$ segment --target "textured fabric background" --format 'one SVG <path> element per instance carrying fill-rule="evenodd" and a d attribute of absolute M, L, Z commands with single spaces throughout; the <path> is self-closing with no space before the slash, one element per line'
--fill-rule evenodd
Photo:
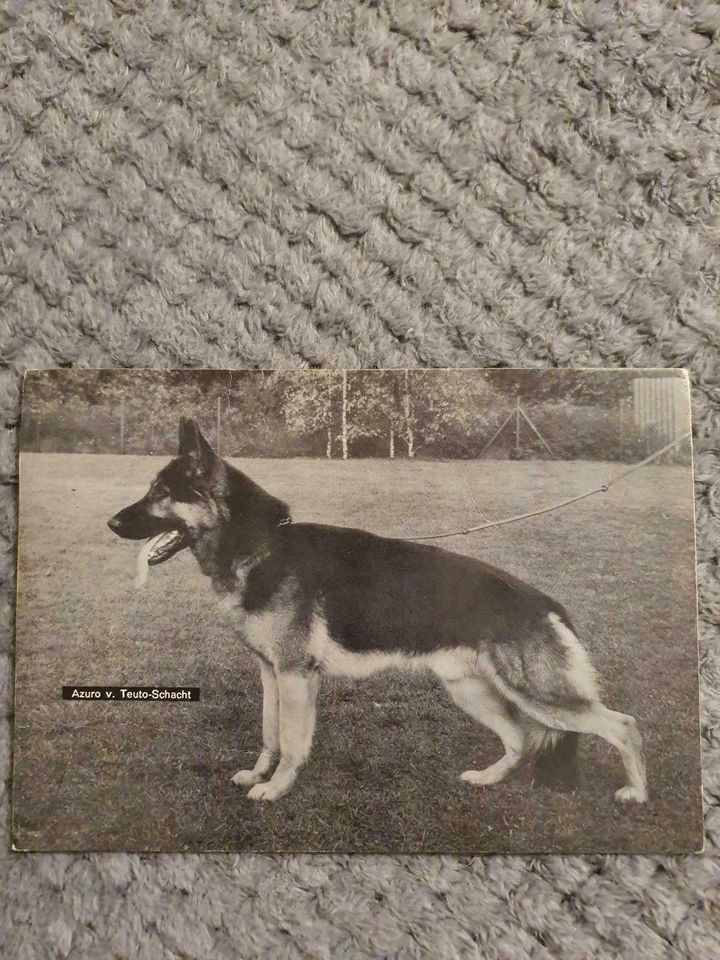
<path fill-rule="evenodd" d="M 15 430 L 20 373 L 31 366 L 471 365 L 679 365 L 692 369 L 696 418 L 704 754 L 708 836 L 706 856 L 662 861 L 642 858 L 457 860 L 451 858 L 24 856 L 1 853 L 4 954 L 12 958 L 379 957 L 567 958 L 720 956 L 717 843 L 720 838 L 720 658 L 713 626 L 720 616 L 718 242 L 720 8 L 714 4 L 633 0 L 538 3 L 315 2 L 283 3 L 5 0 L 0 26 L 2 267 L 0 280 L 2 385 L 3 585 L 12 586 Z M 2 611 L 3 714 L 11 714 L 12 605 L 6 588 Z M 9 777 L 9 723 L 2 722 L 2 779 Z"/>

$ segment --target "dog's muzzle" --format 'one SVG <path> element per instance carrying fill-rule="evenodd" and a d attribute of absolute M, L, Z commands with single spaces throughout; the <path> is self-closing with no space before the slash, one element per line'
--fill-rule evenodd
<path fill-rule="evenodd" d="M 158 564 L 168 559 L 189 544 L 189 540 L 184 533 L 178 530 L 172 530 L 160 534 L 146 541 L 139 552 L 136 563 L 136 573 L 135 584 L 138 589 L 142 589 L 146 583 L 149 566 Z"/>
<path fill-rule="evenodd" d="M 189 545 L 189 540 L 185 534 L 179 530 L 175 529 L 161 534 L 150 541 L 147 556 L 147 561 L 148 565 L 155 565 L 163 562 L 185 547 Z"/>

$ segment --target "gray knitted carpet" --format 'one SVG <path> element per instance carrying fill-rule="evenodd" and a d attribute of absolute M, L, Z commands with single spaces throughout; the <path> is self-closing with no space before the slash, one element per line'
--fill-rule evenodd
<path fill-rule="evenodd" d="M 584 859 L 183 856 L 54 856 L 1 854 L 4 955 L 15 958 L 377 957 L 494 958 L 719 957 L 720 658 L 713 626 L 720 616 L 717 551 L 720 547 L 718 246 L 720 7 L 700 2 L 494 2 L 467 5 L 401 0 L 386 3 L 93 0 L 5 0 L 0 27 L 0 99 L 4 108 L 0 176 L 2 223 L 0 272 L 4 506 L 2 576 L 6 589 L 13 582 L 14 440 L 22 369 L 47 366 L 676 365 L 692 369 L 696 434 L 707 854 L 665 861 L 633 857 Z M 2 713 L 11 714 L 12 612 L 7 591 L 2 609 Z M 5 818 L 9 769 L 9 723 L 1 728 Z"/>

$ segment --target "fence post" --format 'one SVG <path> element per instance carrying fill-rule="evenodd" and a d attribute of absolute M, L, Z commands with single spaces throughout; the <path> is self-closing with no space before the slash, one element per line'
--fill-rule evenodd
<path fill-rule="evenodd" d="M 120 454 L 124 454 L 125 436 L 125 401 L 123 396 L 120 401 Z"/>
<path fill-rule="evenodd" d="M 327 427 L 327 440 L 326 453 L 327 459 L 332 459 L 332 454 L 333 442 L 332 432 L 334 420 L 333 417 L 333 390 L 334 384 L 332 374 L 327 377 L 327 405 L 326 409 Z"/>
<path fill-rule="evenodd" d="M 217 435 L 216 446 L 217 444 L 217 455 L 221 457 L 221 398 L 222 397 L 218 396 L 217 401 L 217 415 L 216 419 L 217 425 L 216 429 Z"/>
<path fill-rule="evenodd" d="M 342 398 L 341 421 L 342 456 L 344 460 L 348 460 L 348 436 L 347 413 L 347 370 L 342 370 Z"/>

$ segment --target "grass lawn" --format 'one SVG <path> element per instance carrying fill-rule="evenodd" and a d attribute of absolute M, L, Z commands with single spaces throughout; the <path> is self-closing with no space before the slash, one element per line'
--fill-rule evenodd
<path fill-rule="evenodd" d="M 213 594 L 188 551 L 151 571 L 144 592 L 133 589 L 137 545 L 114 537 L 104 523 L 111 514 L 143 493 L 163 458 L 28 454 L 22 457 L 14 772 L 14 835 L 17 848 L 34 850 L 207 850 L 412 852 L 683 852 L 700 846 L 701 830 L 693 540 L 690 471 L 680 466 L 649 467 L 603 494 L 542 517 L 443 542 L 443 546 L 498 564 L 552 594 L 568 607 L 599 671 L 607 705 L 636 715 L 646 744 L 650 800 L 645 806 L 617 806 L 612 796 L 624 779 L 618 754 L 599 739 L 582 739 L 582 783 L 573 794 L 562 795 L 518 779 L 483 789 L 459 782 L 461 771 L 488 765 L 500 756 L 500 742 L 454 707 L 435 678 L 387 673 L 363 682 L 323 680 L 314 753 L 291 794 L 272 805 L 258 805 L 229 782 L 237 768 L 252 766 L 260 744 L 260 681 L 253 659 L 215 615 Z M 388 535 L 432 533 L 523 512 L 584 490 L 623 468 L 608 463 L 332 461 L 294 460 L 235 461 L 259 482 L 291 503 L 295 519 L 357 526 Z M 200 703 L 92 703 L 61 701 L 62 684 L 156 684 L 200 686 Z"/>

